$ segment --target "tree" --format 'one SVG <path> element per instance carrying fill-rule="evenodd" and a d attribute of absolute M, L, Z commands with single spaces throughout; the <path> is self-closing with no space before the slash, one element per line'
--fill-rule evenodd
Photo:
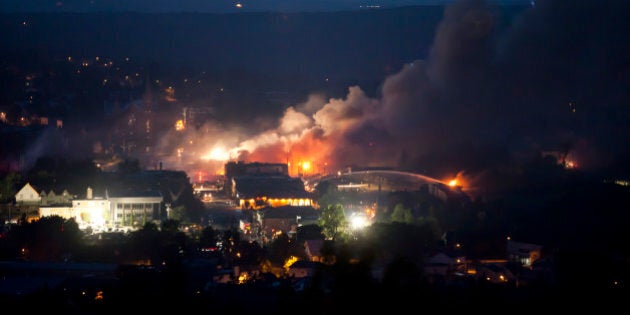
<path fill-rule="evenodd" d="M 414 223 L 414 217 L 410 209 L 406 207 L 403 204 L 399 203 L 397 203 L 390 217 L 390 221 L 392 222 L 405 223 L 410 224 Z"/>
<path fill-rule="evenodd" d="M 43 217 L 36 221 L 28 222 L 23 225 L 14 226 L 9 232 L 8 239 L 16 244 L 24 258 L 36 261 L 58 261 L 66 259 L 74 254 L 82 243 L 83 237 L 78 225 L 74 219 L 65 219 L 59 216 L 54 215 Z"/>
<path fill-rule="evenodd" d="M 14 197 L 17 192 L 17 186 L 21 178 L 20 174 L 16 172 L 10 172 L 0 180 L 0 202 L 4 202 L 10 200 Z"/>
<path fill-rule="evenodd" d="M 201 232 L 201 235 L 199 239 L 199 245 L 202 247 L 214 247 L 216 246 L 217 238 L 217 232 L 210 226 L 205 226 Z"/>
<path fill-rule="evenodd" d="M 157 225 L 152 222 L 146 222 L 142 229 L 132 232 L 130 236 L 130 240 L 127 244 L 128 248 L 129 258 L 133 260 L 141 260 L 160 261 L 159 252 L 161 243 L 160 236 L 160 232 Z"/>
<path fill-rule="evenodd" d="M 326 239 L 333 240 L 339 239 L 344 237 L 344 234 L 346 234 L 348 229 L 348 222 L 345 215 L 343 206 L 340 204 L 336 204 L 334 205 L 328 205 L 324 207 L 320 216 L 318 220 L 318 225 L 322 228 L 322 232 Z"/>
<path fill-rule="evenodd" d="M 168 219 L 166 220 L 161 222 L 160 230 L 166 234 L 169 235 L 173 235 L 179 232 L 179 227 L 180 223 L 178 220 L 172 219 Z"/>
<path fill-rule="evenodd" d="M 307 224 L 298 227 L 296 233 L 297 231 L 297 239 L 300 240 L 319 239 L 323 239 L 324 237 L 323 232 L 322 234 L 322 229 L 319 225 L 315 224 Z"/>
<path fill-rule="evenodd" d="M 385 257 L 406 257 L 420 265 L 424 256 L 431 252 L 439 240 L 440 235 L 436 234 L 434 227 L 431 223 L 409 224 L 394 222 L 392 223 L 374 223 L 366 229 L 364 242 L 369 245 L 376 256 Z"/>
<path fill-rule="evenodd" d="M 342 198 L 340 194 L 335 185 L 333 185 L 328 182 L 321 182 L 317 187 L 318 203 L 320 207 L 324 208 L 330 205 L 334 205 L 340 202 Z"/>
<path fill-rule="evenodd" d="M 222 249 L 223 255 L 227 260 L 229 266 L 234 262 L 237 255 L 237 246 L 241 241 L 240 237 L 240 233 L 236 227 L 232 227 L 232 228 L 225 230 L 222 235 Z"/>
<path fill-rule="evenodd" d="M 286 233 L 282 233 L 277 236 L 270 244 L 267 253 L 268 258 L 270 262 L 277 266 L 282 266 L 285 261 L 289 256 L 289 247 L 290 239 Z"/>
<path fill-rule="evenodd" d="M 418 289 L 422 278 L 422 273 L 421 269 L 416 262 L 411 260 L 404 256 L 398 256 L 385 267 L 382 283 L 388 293 L 395 294 L 413 293 Z"/>
<path fill-rule="evenodd" d="M 181 222 L 185 219 L 185 215 L 186 209 L 184 205 L 180 205 L 172 208 L 170 208 L 168 215 L 168 219 L 177 220 L 175 221 Z"/>

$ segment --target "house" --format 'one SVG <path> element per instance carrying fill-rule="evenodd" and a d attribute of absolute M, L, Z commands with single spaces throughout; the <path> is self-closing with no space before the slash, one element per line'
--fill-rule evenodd
<path fill-rule="evenodd" d="M 508 260 L 520 263 L 523 267 L 531 268 L 532 264 L 541 258 L 542 246 L 536 244 L 521 242 L 517 242 L 512 240 L 508 240 L 506 245 L 507 247 L 506 251 L 508 256 Z"/>
<path fill-rule="evenodd" d="M 40 195 L 34 187 L 30 183 L 26 183 L 15 195 L 16 203 L 19 205 L 39 205 L 42 199 Z"/>
<path fill-rule="evenodd" d="M 304 222 L 316 221 L 319 213 L 316 209 L 311 206 L 304 206 L 298 207 L 288 206 L 276 207 L 278 208 L 268 207 L 259 210 L 259 215 L 261 222 L 262 230 L 264 234 L 272 239 L 279 233 L 286 233 L 290 235 L 295 235 L 298 225 Z"/>
<path fill-rule="evenodd" d="M 324 244 L 324 240 L 318 239 L 310 239 L 312 240 L 308 240 L 304 241 L 305 252 L 308 259 L 310 261 L 318 262 L 322 262 L 322 257 L 321 250 Z"/>
<path fill-rule="evenodd" d="M 424 267 L 425 274 L 431 276 L 444 277 L 448 276 L 452 272 L 453 272 L 456 266 L 456 260 L 441 252 L 439 252 L 428 258 Z"/>
<path fill-rule="evenodd" d="M 74 219 L 78 224 L 80 229 L 84 230 L 89 227 L 96 231 L 101 231 L 105 229 L 106 219 L 110 209 L 109 201 L 102 198 L 93 198 L 92 188 L 87 188 L 86 198 L 82 199 L 73 197 L 65 191 L 60 195 L 55 195 L 52 191 L 48 194 L 42 192 L 42 195 L 47 195 L 47 198 L 54 198 L 61 202 L 53 203 L 51 199 L 46 202 L 42 201 L 42 205 L 39 208 L 39 217 L 43 217 L 55 215 L 67 219 Z"/>
<path fill-rule="evenodd" d="M 288 277 L 299 278 L 312 277 L 320 270 L 326 266 L 319 262 L 310 261 L 302 260 L 298 260 L 291 265 L 288 269 Z"/>
<path fill-rule="evenodd" d="M 56 215 L 54 216 L 59 216 L 65 219 L 69 219 L 77 217 L 74 210 L 70 204 L 70 206 L 62 205 L 57 206 L 39 206 L 39 218 L 44 217 L 51 216 Z"/>
<path fill-rule="evenodd" d="M 29 183 L 27 183 L 16 193 L 15 198 L 17 206 L 17 211 L 11 212 L 9 220 L 13 222 L 14 218 L 24 219 L 28 222 L 35 220 L 37 220 L 39 216 L 38 211 L 42 199 L 40 195 L 34 187 Z"/>
<path fill-rule="evenodd" d="M 479 281 L 483 281 L 494 284 L 515 285 L 518 281 L 517 277 L 511 271 L 504 263 L 500 262 L 494 262 L 491 261 L 487 262 L 480 262 L 472 264 L 468 266 L 468 273 L 472 275 Z"/>
<path fill-rule="evenodd" d="M 41 199 L 41 205 L 67 205 L 71 204 L 72 199 L 75 197 L 69 193 L 67 189 L 62 191 L 60 194 L 56 194 L 51 188 L 47 194 L 44 190 L 40 193 Z"/>

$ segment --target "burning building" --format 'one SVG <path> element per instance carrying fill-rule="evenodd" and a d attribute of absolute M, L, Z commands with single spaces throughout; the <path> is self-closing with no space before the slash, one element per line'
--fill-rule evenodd
<path fill-rule="evenodd" d="M 291 177 L 288 173 L 288 165 L 280 163 L 258 163 L 230 162 L 225 165 L 226 181 L 225 189 L 228 196 L 236 200 L 236 202 L 242 209 L 259 209 L 265 207 L 296 206 L 311 206 L 313 202 L 309 192 L 306 191 L 304 184 L 301 178 Z"/>

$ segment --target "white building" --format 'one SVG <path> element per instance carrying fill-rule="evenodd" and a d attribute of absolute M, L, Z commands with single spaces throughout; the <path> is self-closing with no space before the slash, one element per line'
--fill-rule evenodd
<path fill-rule="evenodd" d="M 163 198 L 161 194 L 156 192 L 145 192 L 135 195 L 96 197 L 93 196 L 92 189 L 88 187 L 85 199 L 73 199 L 71 205 L 65 206 L 47 206 L 43 205 L 39 206 L 39 217 L 57 215 L 67 219 L 73 218 L 82 230 L 90 228 L 93 232 L 114 231 L 127 231 L 140 228 L 147 222 L 160 222 L 163 218 L 162 206 Z M 25 190 L 24 197 L 30 196 L 35 190 L 22 189 Z"/>
<path fill-rule="evenodd" d="M 16 193 L 15 198 L 18 205 L 38 205 L 41 201 L 41 197 L 37 190 L 30 185 L 28 182 L 25 186 Z"/>

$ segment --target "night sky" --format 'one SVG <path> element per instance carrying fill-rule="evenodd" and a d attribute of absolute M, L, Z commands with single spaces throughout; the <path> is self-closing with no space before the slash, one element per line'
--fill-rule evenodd
<path fill-rule="evenodd" d="M 628 4 L 620 1 L 584 2 L 545 1 L 524 11 L 505 28 L 498 30 L 494 8 L 479 1 L 462 1 L 447 7 L 439 24 L 428 55 L 424 59 L 411 60 L 398 71 L 384 78 L 378 96 L 367 96 L 360 86 L 350 86 L 345 97 L 331 99 L 312 97 L 307 103 L 288 108 L 279 128 L 265 131 L 257 140 L 241 144 L 244 148 L 255 143 L 257 147 L 266 142 L 298 137 L 310 146 L 318 145 L 320 154 L 329 153 L 338 164 L 386 165 L 446 172 L 470 171 L 475 172 L 510 161 L 526 161 L 546 151 L 563 152 L 585 169 L 600 169 L 616 163 L 624 164 L 630 148 L 628 140 L 630 111 L 628 104 L 629 69 Z M 326 143 L 334 143 L 327 153 Z"/>
<path fill-rule="evenodd" d="M 191 130 L 189 137 L 206 145 L 204 157 L 243 159 L 250 161 L 284 162 L 291 153 L 295 161 L 308 158 L 340 167 L 345 165 L 390 166 L 436 176 L 444 176 L 465 173 L 472 177 L 494 167 L 527 161 L 546 152 L 561 152 L 582 169 L 627 175 L 628 169 L 625 165 L 630 155 L 630 105 L 630 38 L 626 32 L 630 27 L 630 5 L 628 1 L 574 1 L 550 0 L 531 3 L 507 21 L 495 4 L 482 1 L 459 1 L 446 5 L 424 54 L 406 60 L 381 78 L 376 92 L 356 84 L 336 88 L 345 91 L 341 96 L 304 92 L 303 101 L 280 109 L 278 117 L 263 117 L 254 123 L 214 122 L 196 132 Z M 352 56 L 369 56 L 372 47 L 383 44 L 374 41 L 352 49 Z M 27 1 L 3 2 L 3 11 L 13 4 L 15 9 L 25 9 Z M 85 2 L 63 1 L 62 8 L 85 8 Z M 166 134 L 155 146 L 172 146 L 173 134 Z M 33 8 L 45 8 L 52 1 L 29 1 Z M 352 66 L 348 72 L 358 74 L 370 64 Z M 152 1 L 155 7 L 171 8 L 173 3 Z M 121 2 L 109 1 L 106 7 L 117 11 Z M 253 61 L 257 47 L 244 45 Z M 239 104 L 243 111 L 253 110 L 258 104 Z M 331 51 L 328 59 L 345 52 Z M 105 6 L 105 2 L 93 1 L 93 6 Z M 291 23 L 287 26 L 279 31 L 291 32 Z M 401 41 L 409 42 L 404 33 L 399 35 Z M 136 1 L 137 8 L 149 8 Z M 257 63 L 243 60 L 244 66 Z M 294 62 L 289 54 L 285 63 Z M 183 5 L 195 6 L 193 0 Z"/>
<path fill-rule="evenodd" d="M 360 0 L 247 0 L 240 1 L 234 0 L 183 0 L 179 1 L 167 0 L 67 0 L 63 1 L 47 0 L 9 0 L 0 3 L 0 11 L 16 12 L 37 11 L 44 11 L 48 12 L 61 11 L 89 12 L 102 11 L 113 11 L 120 12 L 127 11 L 150 12 L 205 12 L 222 13 L 245 12 L 258 12 L 262 11 L 279 12 L 332 11 L 366 8 L 376 6 L 383 8 L 419 5 L 441 5 L 453 3 L 453 0 L 374 0 L 370 1 Z M 506 4 L 521 4 L 530 2 L 523 0 L 498 0 L 492 2 Z"/>

